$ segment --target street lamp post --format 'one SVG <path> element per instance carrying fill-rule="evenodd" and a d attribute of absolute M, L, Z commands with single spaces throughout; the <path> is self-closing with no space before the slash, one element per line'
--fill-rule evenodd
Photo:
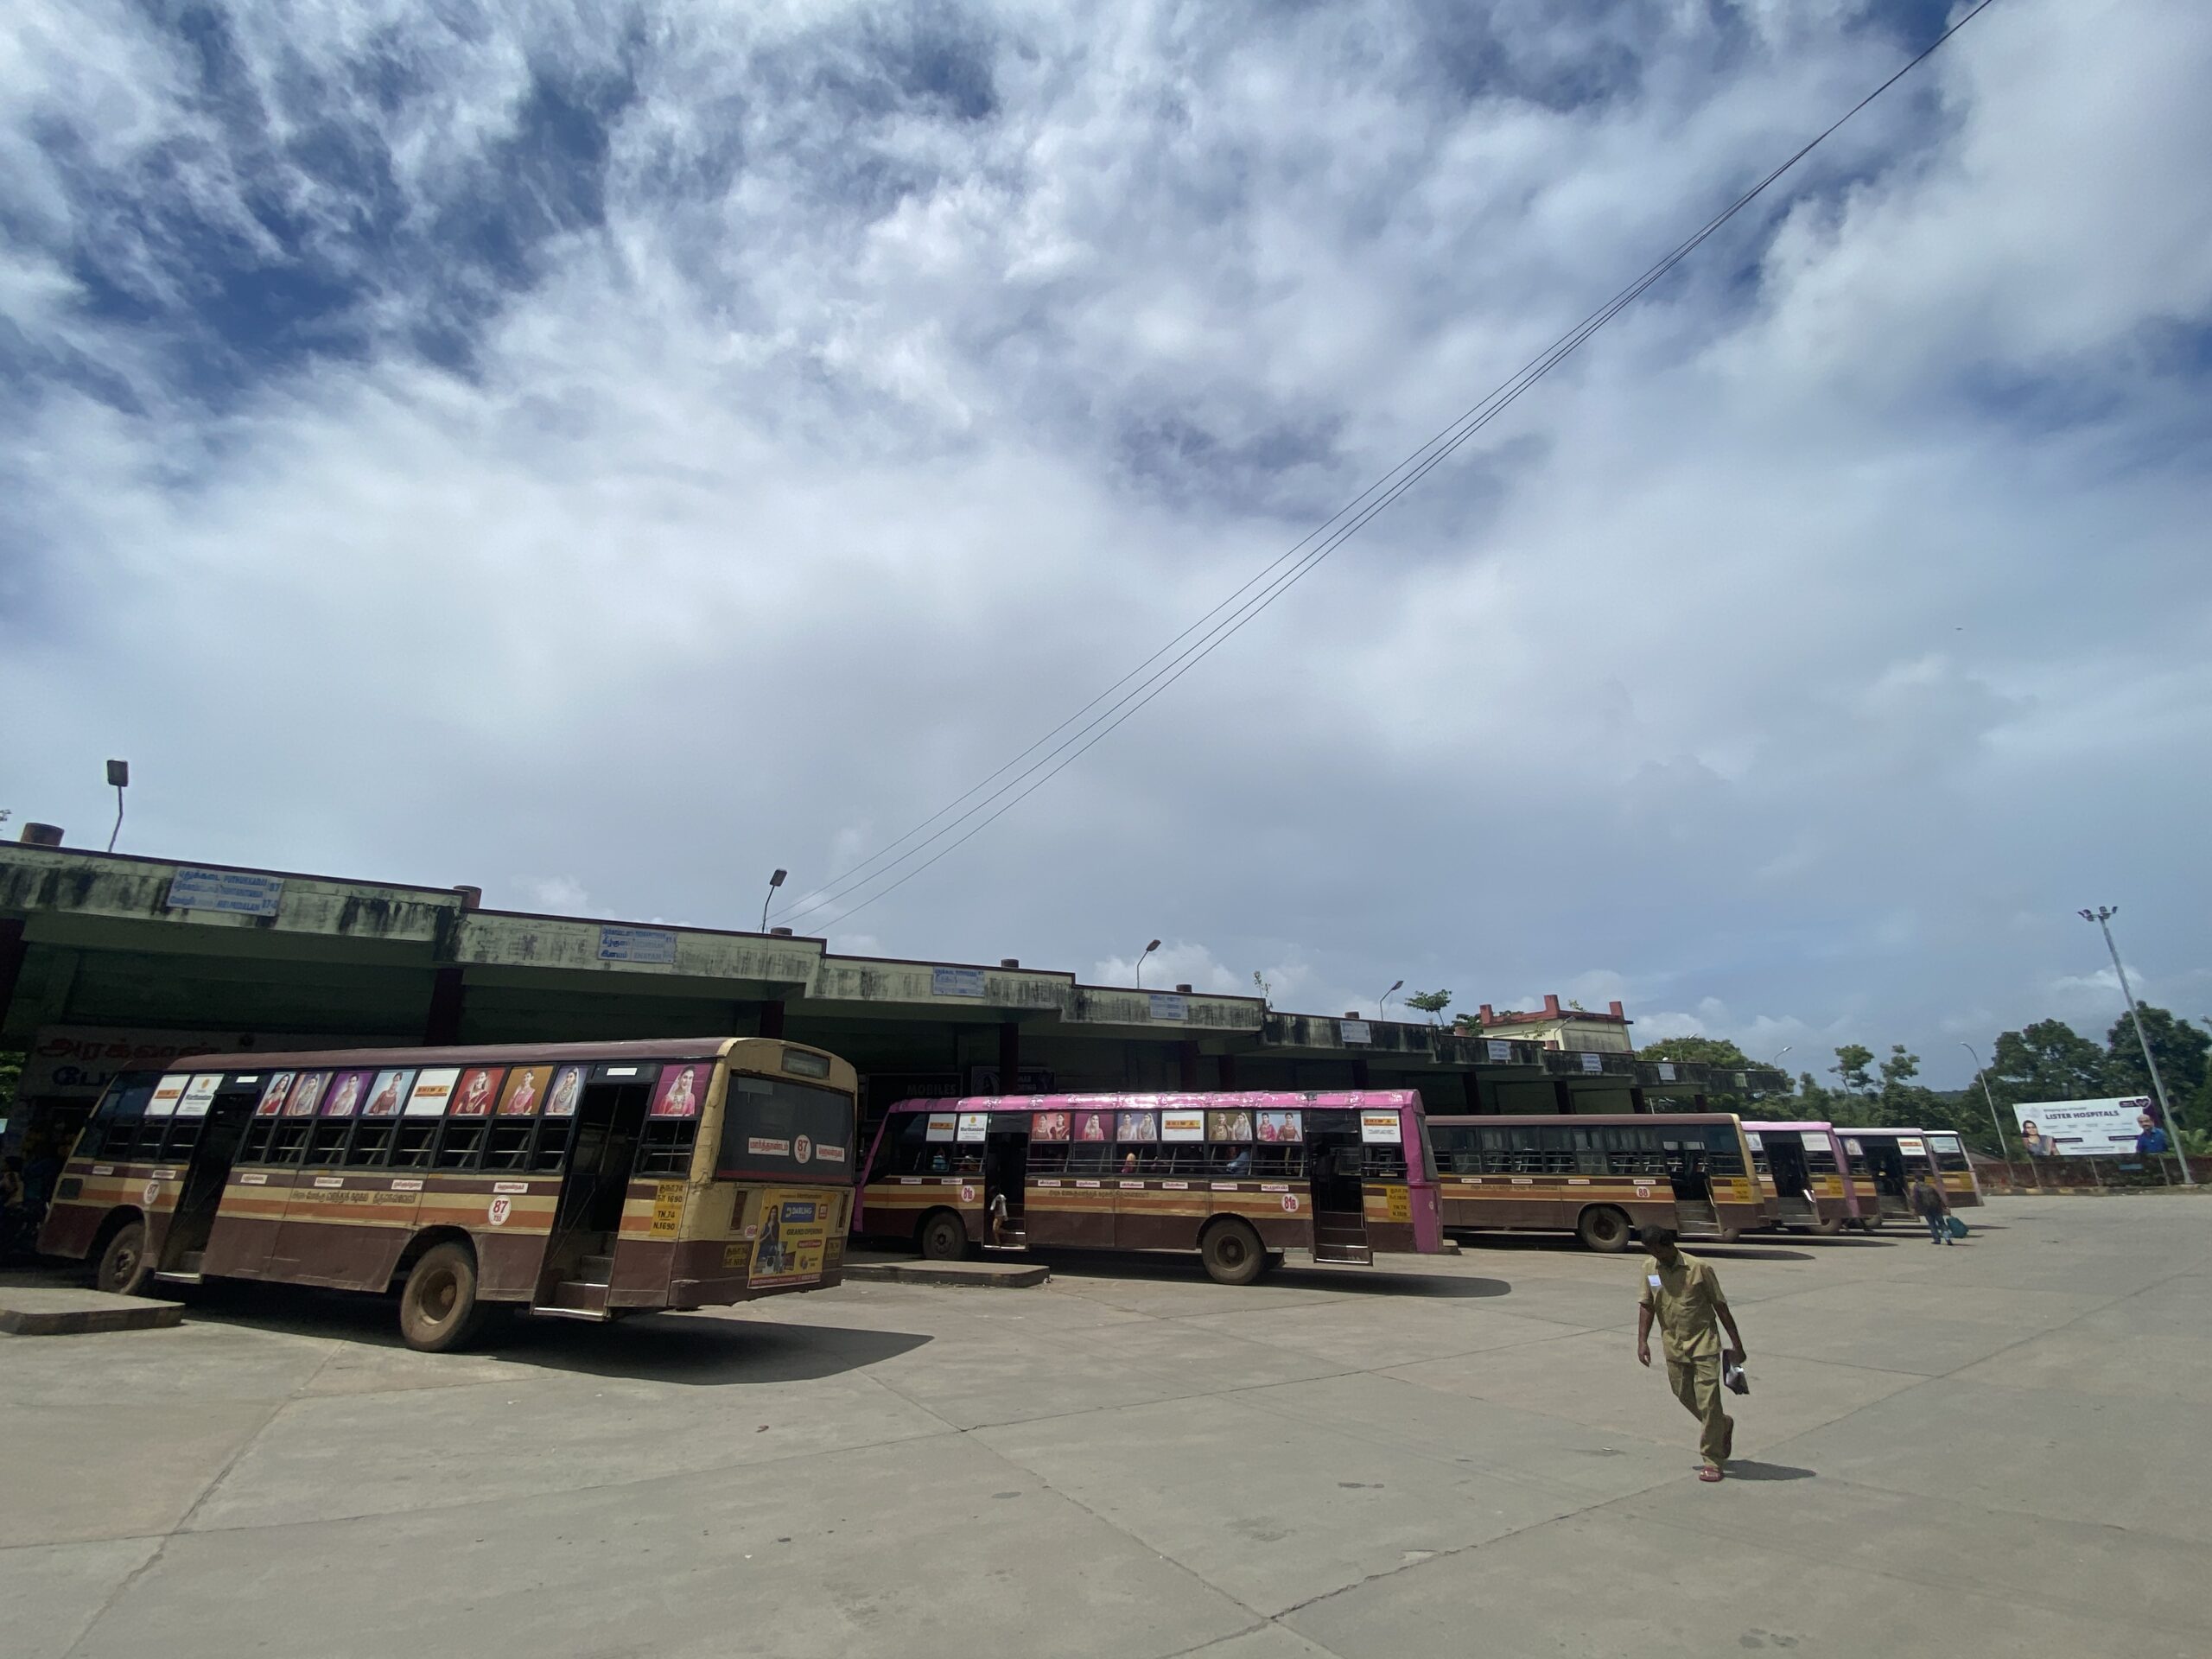
<path fill-rule="evenodd" d="M 1384 1008 L 1389 997 L 1402 988 L 1405 982 L 1402 977 L 1394 982 L 1385 992 L 1378 1001 L 1377 1020 L 1382 1020 L 1384 1017 Z"/>
<path fill-rule="evenodd" d="M 768 925 L 768 912 L 775 893 L 785 881 L 788 872 L 783 868 L 775 868 L 769 880 L 767 894 L 764 899 L 760 931 L 765 933 Z"/>
<path fill-rule="evenodd" d="M 1984 1094 L 1997 1138 L 1997 1146 L 1999 1155 L 2008 1164 L 2008 1183 L 2010 1159 L 2005 1144 L 2001 1120 L 1987 1083 L 1986 1071 L 1974 1046 L 1962 1040 L 1960 1046 L 1967 1051 L 1974 1062 L 1976 1077 Z M 2043 1189 L 2040 1168 L 2031 1155 L 2029 1160 L 2039 1192 Z"/>
<path fill-rule="evenodd" d="M 118 814 L 106 849 L 110 854 L 113 852 L 124 817 L 124 791 L 129 783 L 129 764 L 127 760 L 110 759 L 106 763 L 106 776 L 108 784 L 116 789 L 118 798 Z"/>
<path fill-rule="evenodd" d="M 1141 988 L 1141 972 L 1144 963 L 1147 957 L 1160 948 L 1161 939 L 1154 938 L 1144 948 L 1135 963 L 1135 978 L 1136 988 Z"/>
<path fill-rule="evenodd" d="M 1792 1051 L 1794 1045 L 1785 1044 L 1776 1054 L 1770 1062 L 1770 1068 L 1778 1069 L 1780 1061 L 1784 1055 Z"/>
<path fill-rule="evenodd" d="M 2128 980 L 2109 926 L 2109 919 L 2118 912 L 2116 906 L 2099 906 L 2077 912 L 2084 919 L 2096 922 L 2103 933 L 2146 1065 L 2158 1109 L 2171 1149 L 2179 1162 L 2184 1185 L 2193 1186 L 2195 1183 L 2155 1059 L 2151 1049 Z"/>

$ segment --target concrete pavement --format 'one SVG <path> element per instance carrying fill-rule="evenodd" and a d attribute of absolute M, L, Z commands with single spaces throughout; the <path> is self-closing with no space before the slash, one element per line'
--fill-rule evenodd
<path fill-rule="evenodd" d="M 2212 1376 L 2212 1201 L 2150 1198 L 2000 1200 L 1969 1244 L 1945 1251 L 1902 1230 L 1876 1241 L 1789 1239 L 1711 1249 L 1751 1346 L 1754 1395 L 1738 1404 L 1738 1478 L 1714 1488 L 1695 1482 L 1694 1424 L 1631 1356 L 1635 1262 L 1522 1238 L 1373 1274 L 1295 1268 L 1244 1290 L 1212 1286 L 1189 1262 L 1057 1258 L 1049 1285 L 995 1293 L 865 1284 L 715 1315 L 653 1316 L 610 1329 L 531 1323 L 498 1353 L 430 1357 L 397 1347 L 385 1306 L 244 1286 L 202 1296 L 177 1330 L 0 1342 L 0 1645 L 22 1659 L 170 1654 L 574 1656 L 1145 1656 L 1709 1655 L 1717 1651 L 2179 1656 L 2212 1651 L 2212 1605 L 2195 1575 L 2212 1534 L 2212 1460 L 2200 1430 Z"/>

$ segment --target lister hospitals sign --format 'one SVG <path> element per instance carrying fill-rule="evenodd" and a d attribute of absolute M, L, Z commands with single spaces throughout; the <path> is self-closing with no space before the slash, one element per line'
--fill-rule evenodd
<path fill-rule="evenodd" d="M 2133 1154 L 2139 1133 L 2138 1115 L 2152 1110 L 2148 1096 L 2021 1103 L 2012 1106 L 2023 1135 L 2038 1132 L 2057 1156 L 2107 1156 Z"/>

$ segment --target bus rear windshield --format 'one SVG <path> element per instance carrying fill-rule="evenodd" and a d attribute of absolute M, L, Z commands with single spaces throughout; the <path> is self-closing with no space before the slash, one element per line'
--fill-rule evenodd
<path fill-rule="evenodd" d="M 772 1177 L 822 1181 L 849 1181 L 853 1178 L 855 1111 L 852 1097 L 836 1090 L 770 1077 L 733 1073 L 729 1080 L 716 1171 L 717 1178 Z"/>

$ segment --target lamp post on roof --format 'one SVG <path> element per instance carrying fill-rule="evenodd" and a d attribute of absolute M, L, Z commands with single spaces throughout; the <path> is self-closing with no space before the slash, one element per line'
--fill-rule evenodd
<path fill-rule="evenodd" d="M 774 869 L 769 880 L 767 894 L 764 898 L 760 931 L 765 933 L 767 929 L 769 907 L 772 901 L 774 893 L 783 885 L 787 877 L 788 871 L 779 868 Z"/>
<path fill-rule="evenodd" d="M 113 852 L 124 817 L 124 791 L 129 783 L 129 764 L 127 760 L 111 759 L 106 761 L 106 777 L 108 784 L 116 789 L 118 798 L 118 814 L 106 849 L 110 853 Z"/>
<path fill-rule="evenodd" d="M 2170 1147 L 2180 1165 L 2184 1185 L 2196 1185 L 2164 1086 L 2163 1081 L 2145 1033 L 2126 973 L 2113 938 L 2108 920 L 2117 913 L 2117 906 L 2100 906 L 2077 912 L 2084 919 L 2096 922 L 2103 934 L 2145 1059 Z"/>
<path fill-rule="evenodd" d="M 1141 971 L 1147 957 L 1160 949 L 1161 940 L 1156 938 L 1147 944 L 1136 961 L 1135 971 L 1135 988 L 1141 988 Z"/>
<path fill-rule="evenodd" d="M 1378 1002 L 1377 1020 L 1382 1020 L 1384 1017 L 1384 1008 L 1390 996 L 1401 989 L 1406 982 L 1401 977 L 1383 993 Z"/>

